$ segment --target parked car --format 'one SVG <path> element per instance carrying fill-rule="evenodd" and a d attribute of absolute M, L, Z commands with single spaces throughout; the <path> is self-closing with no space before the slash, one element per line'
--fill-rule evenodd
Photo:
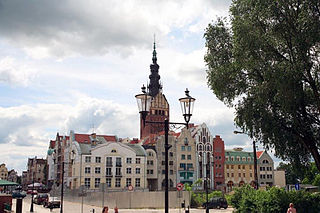
<path fill-rule="evenodd" d="M 215 208 L 219 209 L 222 208 L 226 209 L 228 206 L 227 200 L 224 198 L 219 197 L 215 197 L 211 199 L 208 203 L 207 205 L 206 201 L 203 205 L 203 206 L 205 209 L 208 204 L 208 208 L 211 209 Z"/>
<path fill-rule="evenodd" d="M 13 190 L 12 193 L 12 198 L 22 198 L 26 197 L 26 192 L 21 190 Z"/>
<path fill-rule="evenodd" d="M 56 197 L 50 197 L 50 196 L 43 202 L 43 206 L 49 208 L 60 208 L 60 200 Z"/>
<path fill-rule="evenodd" d="M 33 202 L 36 204 L 41 205 L 48 199 L 48 194 L 42 193 L 43 194 L 39 194 L 34 198 Z"/>
<path fill-rule="evenodd" d="M 34 195 L 38 194 L 37 190 L 35 190 L 29 189 L 28 191 L 27 189 L 27 194 L 33 194 Z"/>

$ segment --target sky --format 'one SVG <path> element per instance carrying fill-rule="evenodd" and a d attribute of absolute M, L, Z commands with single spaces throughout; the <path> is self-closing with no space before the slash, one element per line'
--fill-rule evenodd
<path fill-rule="evenodd" d="M 206 66 L 203 58 L 206 51 L 203 35 L 208 24 L 214 22 L 219 17 L 227 17 L 231 0 L 103 0 L 99 1 L 89 0 L 67 0 L 63 1 L 39 0 L 0 0 L 0 151 L 0 163 L 5 163 L 9 169 L 16 169 L 19 173 L 27 167 L 27 159 L 32 157 L 45 158 L 50 139 L 54 139 L 58 131 L 60 135 L 69 135 L 70 130 L 80 133 L 91 133 L 116 135 L 120 138 L 139 138 L 139 115 L 135 95 L 141 92 L 141 86 L 147 83 L 150 72 L 149 66 L 152 62 L 152 49 L 155 35 L 158 62 L 163 90 L 170 104 L 170 121 L 183 122 L 178 99 L 184 97 L 185 88 L 190 89 L 190 95 L 196 99 L 193 115 L 190 121 L 196 124 L 207 123 L 212 135 L 220 135 L 225 142 L 226 148 L 241 147 L 248 151 L 252 150 L 252 141 L 244 135 L 234 135 L 234 109 L 228 108 L 216 97 L 208 87 L 206 80 Z M 260 150 L 264 148 L 258 144 Z"/>

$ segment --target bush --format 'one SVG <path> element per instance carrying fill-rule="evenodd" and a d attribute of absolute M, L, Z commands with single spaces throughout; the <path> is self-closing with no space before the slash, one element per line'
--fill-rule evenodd
<path fill-rule="evenodd" d="M 204 192 L 193 192 L 191 198 L 191 207 L 198 207 L 202 206 L 202 204 L 206 202 L 206 193 Z M 223 195 L 221 191 L 213 191 L 208 194 L 208 200 L 209 200 L 214 197 L 222 197 Z"/>
<path fill-rule="evenodd" d="M 298 212 L 314 213 L 319 212 L 320 206 L 320 193 L 311 193 L 303 191 L 295 191 L 287 192 L 283 189 L 273 187 L 266 191 L 262 190 L 254 190 L 251 186 L 247 185 L 239 188 L 236 188 L 233 195 L 231 194 L 230 203 L 236 210 L 236 212 L 248 212 L 271 213 L 286 212 L 290 202 L 293 202 Z"/>

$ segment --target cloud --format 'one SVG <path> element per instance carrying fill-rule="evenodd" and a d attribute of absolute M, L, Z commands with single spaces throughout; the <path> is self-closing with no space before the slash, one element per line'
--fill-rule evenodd
<path fill-rule="evenodd" d="M 19 62 L 13 58 L 8 56 L 0 60 L 0 81 L 9 85 L 20 86 L 26 86 L 36 77 L 36 73 L 37 73 L 35 69 L 33 69 L 27 65 L 23 65 Z"/>
<path fill-rule="evenodd" d="M 159 37 L 165 36 L 174 28 L 182 28 L 194 24 L 195 19 L 200 20 L 201 23 L 208 23 L 215 14 L 215 6 L 221 3 L 216 2 L 215 5 L 205 0 L 201 0 L 196 3 L 192 0 L 161 1 L 153 0 L 141 0 L 135 1 L 125 0 L 121 1 L 115 0 L 101 1 L 69 0 L 61 2 L 46 0 L 25 1 L 13 0 L 8 1 L 1 1 L 0 10 L 0 30 L 1 36 L 15 46 L 23 49 L 31 56 L 35 58 L 44 58 L 52 56 L 59 58 L 78 55 L 103 55 L 111 51 L 121 55 L 129 55 L 137 48 L 146 47 L 150 42 L 154 33 Z M 190 32 L 195 32 L 194 26 Z M 213 14 L 209 15 L 204 16 L 204 14 Z M 210 5 L 211 9 L 207 10 Z"/>

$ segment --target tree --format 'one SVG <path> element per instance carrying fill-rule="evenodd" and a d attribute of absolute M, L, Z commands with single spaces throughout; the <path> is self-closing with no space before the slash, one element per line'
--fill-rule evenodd
<path fill-rule="evenodd" d="M 235 107 L 236 113 L 235 124 L 254 139 L 260 141 L 267 149 L 274 148 L 276 152 L 276 156 L 288 161 L 306 164 L 312 156 L 319 171 L 320 169 L 320 84 L 319 79 L 320 63 L 320 0 L 234 0 L 230 8 L 230 23 L 225 19 L 220 19 L 215 23 L 209 24 L 204 35 L 206 42 L 207 52 L 205 56 L 205 61 L 207 65 L 207 75 L 208 85 L 215 95 L 229 107 Z"/>

